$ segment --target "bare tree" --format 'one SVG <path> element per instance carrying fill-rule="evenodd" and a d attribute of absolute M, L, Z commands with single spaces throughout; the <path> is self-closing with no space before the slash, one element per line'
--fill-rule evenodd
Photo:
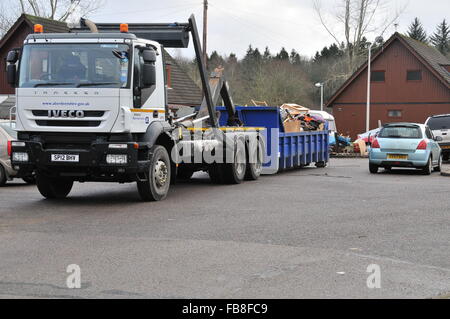
<path fill-rule="evenodd" d="M 2 0 L 2 4 L 0 4 L 0 36 L 7 32 L 16 19 L 23 13 L 59 21 L 64 22 L 73 21 L 79 17 L 91 14 L 101 8 L 104 4 L 106 0 L 22 0 Z"/>
<path fill-rule="evenodd" d="M 314 8 L 319 18 L 321 23 L 326 30 L 334 39 L 338 45 L 344 44 L 347 58 L 347 72 L 352 73 L 358 65 L 359 61 L 358 57 L 365 51 L 364 45 L 369 34 L 383 35 L 395 22 L 407 6 L 394 10 L 393 11 L 388 0 L 337 0 L 337 6 L 332 6 L 333 10 L 326 10 L 323 5 L 322 0 L 314 0 Z"/>

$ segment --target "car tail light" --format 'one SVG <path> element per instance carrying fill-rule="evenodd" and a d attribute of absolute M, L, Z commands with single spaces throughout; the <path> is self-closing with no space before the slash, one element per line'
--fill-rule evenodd
<path fill-rule="evenodd" d="M 417 148 L 417 150 L 426 150 L 428 145 L 427 141 L 426 140 L 422 140 L 419 144 Z"/>
<path fill-rule="evenodd" d="M 371 148 L 375 149 L 379 149 L 381 148 L 379 143 L 377 139 L 375 138 L 372 142 L 371 144 Z"/>
<path fill-rule="evenodd" d="M 10 140 L 8 140 L 7 145 L 7 149 L 8 155 L 10 158 L 12 151 L 12 144 Z"/>

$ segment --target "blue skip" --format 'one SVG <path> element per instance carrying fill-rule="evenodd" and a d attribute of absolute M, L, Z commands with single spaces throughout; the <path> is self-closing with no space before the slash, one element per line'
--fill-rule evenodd
<path fill-rule="evenodd" d="M 325 167 L 329 160 L 329 133 L 327 123 L 324 131 L 309 131 L 294 133 L 285 133 L 284 126 L 281 118 L 280 109 L 276 107 L 248 107 L 236 106 L 239 119 L 243 122 L 245 127 L 264 127 L 266 132 L 266 160 L 264 166 L 263 174 L 274 174 L 286 170 L 304 167 L 314 163 L 318 167 Z M 228 119 L 228 115 L 224 107 L 218 107 L 217 110 L 221 112 L 220 121 L 220 125 L 225 127 Z"/>

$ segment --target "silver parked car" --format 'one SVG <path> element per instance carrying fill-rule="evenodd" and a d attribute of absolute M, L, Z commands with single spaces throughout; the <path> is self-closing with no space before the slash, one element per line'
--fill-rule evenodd
<path fill-rule="evenodd" d="M 446 115 L 438 115 L 428 118 L 425 124 L 432 130 L 434 136 L 443 138 L 439 143 L 442 150 L 443 160 L 448 161 L 450 157 L 450 114 Z"/>
<path fill-rule="evenodd" d="M 12 180 L 16 176 L 17 172 L 12 168 L 8 150 L 10 141 L 17 139 L 17 134 L 14 129 L 16 123 L 5 120 L 0 120 L 0 186 L 5 186 L 6 182 Z M 35 176 L 28 176 L 23 178 L 24 181 L 32 185 L 35 181 Z"/>

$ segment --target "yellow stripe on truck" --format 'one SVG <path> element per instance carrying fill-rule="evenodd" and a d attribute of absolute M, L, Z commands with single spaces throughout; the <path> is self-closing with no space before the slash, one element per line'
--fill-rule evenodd
<path fill-rule="evenodd" d="M 130 109 L 131 112 L 136 113 L 152 113 L 156 111 L 156 112 L 161 113 L 165 113 L 165 110 L 159 109 Z"/>

